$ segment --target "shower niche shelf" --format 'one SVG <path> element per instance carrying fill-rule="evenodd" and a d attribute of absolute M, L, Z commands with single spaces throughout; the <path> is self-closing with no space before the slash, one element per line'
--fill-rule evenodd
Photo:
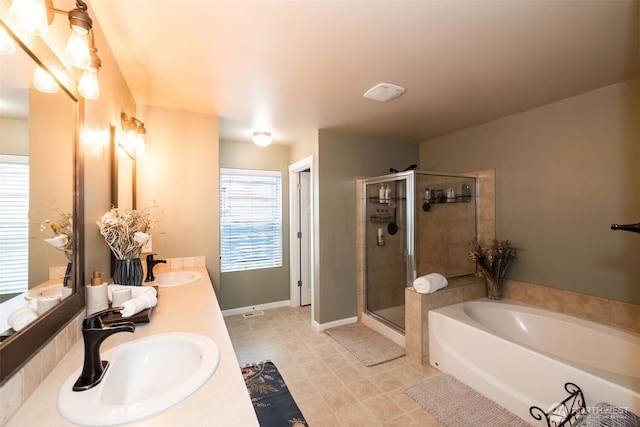
<path fill-rule="evenodd" d="M 376 204 L 385 204 L 385 205 L 391 202 L 395 202 L 395 200 L 394 198 L 386 199 L 380 199 L 379 197 L 375 197 L 371 196 L 373 197 L 369 197 L 369 203 Z"/>

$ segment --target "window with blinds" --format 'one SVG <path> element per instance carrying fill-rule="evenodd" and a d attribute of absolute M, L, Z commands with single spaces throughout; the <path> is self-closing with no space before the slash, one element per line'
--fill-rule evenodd
<path fill-rule="evenodd" d="M 220 182 L 221 271 L 229 272 L 278 267 L 282 266 L 282 196 L 281 173 L 277 171 L 269 171 L 234 169 L 221 169 Z"/>
<path fill-rule="evenodd" d="M 29 203 L 29 165 L 27 156 L 0 155 L 0 294 L 11 294 L 25 292 L 28 288 L 28 239 L 29 221 L 28 217 Z"/>

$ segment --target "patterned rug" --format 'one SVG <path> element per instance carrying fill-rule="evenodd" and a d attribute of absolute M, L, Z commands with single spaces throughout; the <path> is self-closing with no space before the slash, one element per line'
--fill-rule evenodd
<path fill-rule="evenodd" d="M 243 377 L 259 422 L 261 427 L 304 427 L 308 425 L 276 367 L 271 361 L 245 366 L 242 370 Z"/>
<path fill-rule="evenodd" d="M 403 348 L 365 325 L 361 323 L 356 323 L 328 329 L 324 331 L 349 351 L 366 366 L 373 366 L 382 363 L 404 356 L 405 352 Z"/>
<path fill-rule="evenodd" d="M 405 393 L 446 426 L 457 427 L 527 427 L 532 425 L 496 403 L 477 392 L 448 374 L 437 374 L 407 389 Z"/>

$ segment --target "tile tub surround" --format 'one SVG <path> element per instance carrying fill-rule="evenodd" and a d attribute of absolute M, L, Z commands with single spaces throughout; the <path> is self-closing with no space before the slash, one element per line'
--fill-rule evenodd
<path fill-rule="evenodd" d="M 190 396 L 177 404 L 151 417 L 127 424 L 138 426 L 183 426 L 222 425 L 259 426 L 249 398 L 239 367 L 206 267 L 186 267 L 203 274 L 203 279 L 183 286 L 159 289 L 158 305 L 155 309 L 150 324 L 138 324 L 134 334 L 116 334 L 108 338 L 102 345 L 102 351 L 123 343 L 159 333 L 181 331 L 197 333 L 208 336 L 218 345 L 221 353 L 220 365 L 209 381 Z M 82 365 L 83 353 L 83 344 L 80 339 L 53 369 L 31 396 L 8 421 L 6 427 L 41 425 L 45 419 L 48 426 L 68 426 L 73 425 L 61 416 L 57 410 L 57 400 L 59 388 L 72 373 Z"/>
<path fill-rule="evenodd" d="M 462 302 L 486 297 L 486 284 L 483 277 L 476 275 L 449 279 L 449 286 L 429 294 L 421 294 L 411 287 L 405 289 L 405 348 L 407 360 L 423 366 L 429 366 L 429 341 L 428 314 L 429 310 Z"/>
<path fill-rule="evenodd" d="M 531 283 L 512 280 L 505 280 L 503 291 L 504 297 L 549 310 L 559 312 L 599 323 L 633 332 L 640 333 L 640 305 L 636 305 L 579 293 Z"/>

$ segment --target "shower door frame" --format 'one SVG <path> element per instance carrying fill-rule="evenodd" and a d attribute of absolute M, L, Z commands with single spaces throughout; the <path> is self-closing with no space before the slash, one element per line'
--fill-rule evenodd
<path fill-rule="evenodd" d="M 386 183 L 393 181 L 406 181 L 406 198 L 405 209 L 406 221 L 405 230 L 406 236 L 405 261 L 405 288 L 412 286 L 415 278 L 414 258 L 415 252 L 414 230 L 415 206 L 415 171 L 406 171 L 365 179 L 363 182 L 364 205 L 362 211 L 365 216 L 365 252 L 369 244 L 376 244 L 376 242 L 370 242 L 368 236 L 367 229 L 371 223 L 367 215 L 367 207 L 368 203 L 367 186 L 372 185 Z M 365 253 L 365 261 L 364 270 L 365 276 L 363 294 L 364 303 L 363 312 L 400 333 L 404 333 L 404 329 L 374 312 L 368 309 L 369 261 Z"/>

